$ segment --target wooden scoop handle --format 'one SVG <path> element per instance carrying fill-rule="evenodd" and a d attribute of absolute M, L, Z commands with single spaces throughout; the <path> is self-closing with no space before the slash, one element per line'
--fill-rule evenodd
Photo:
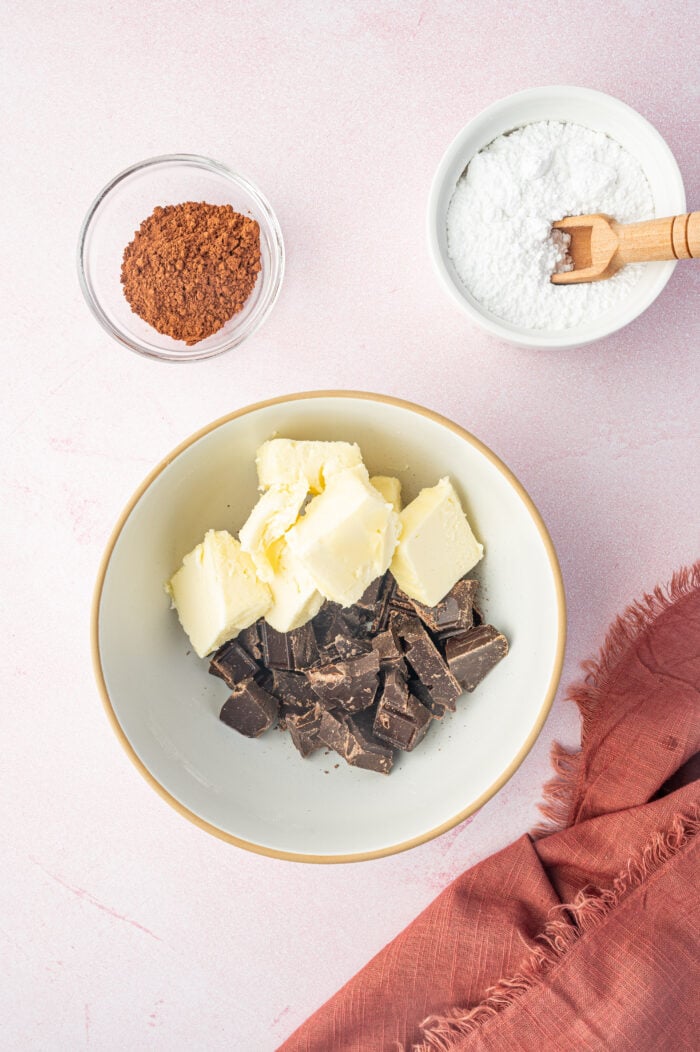
<path fill-rule="evenodd" d="M 640 262 L 695 258 L 700 258 L 700 211 L 686 214 L 627 225 L 614 224 L 614 231 L 618 239 L 617 258 L 621 264 Z"/>

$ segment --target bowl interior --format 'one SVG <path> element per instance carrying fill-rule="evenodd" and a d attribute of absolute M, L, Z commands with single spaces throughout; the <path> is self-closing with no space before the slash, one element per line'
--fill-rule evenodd
<path fill-rule="evenodd" d="M 573 87 L 553 87 L 528 90 L 509 97 L 487 108 L 465 127 L 446 151 L 434 181 L 429 208 L 429 238 L 436 265 L 449 290 L 463 308 L 489 331 L 513 342 L 536 346 L 556 346 L 575 345 L 606 335 L 632 320 L 646 309 L 664 287 L 675 267 L 675 262 L 648 263 L 626 299 L 590 321 L 570 329 L 554 331 L 535 331 L 521 328 L 499 318 L 480 304 L 462 283 L 447 253 L 446 220 L 448 207 L 458 180 L 472 158 L 498 136 L 532 122 L 550 120 L 573 122 L 607 134 L 618 142 L 638 160 L 648 179 L 657 216 L 678 214 L 685 210 L 685 194 L 678 166 L 670 150 L 654 127 L 627 105 L 600 92 Z"/>
<path fill-rule="evenodd" d="M 527 496 L 492 454 L 441 419 L 403 404 L 350 396 L 321 396 L 269 404 L 226 420 L 191 443 L 152 480 L 130 511 L 109 556 L 98 606 L 98 653 L 109 701 L 129 744 L 156 781 L 185 808 L 221 832 L 272 853 L 333 858 L 382 853 L 433 835 L 479 804 L 515 770 L 544 722 L 559 676 L 563 647 L 563 600 L 555 555 Z M 231 731 L 216 718 L 228 692 L 193 653 L 164 592 L 164 583 L 208 528 L 238 530 L 257 496 L 254 454 L 261 441 L 273 436 L 358 441 L 370 472 L 399 475 L 406 500 L 447 473 L 453 478 L 486 556 L 479 567 L 485 615 L 509 637 L 512 652 L 442 724 L 436 722 L 415 754 L 401 755 L 389 778 L 348 767 L 332 754 L 300 759 L 287 735 L 274 730 L 252 742 Z"/>
<path fill-rule="evenodd" d="M 97 201 L 84 230 L 79 261 L 88 302 L 102 324 L 122 342 L 141 353 L 173 360 L 210 357 L 237 344 L 258 326 L 276 298 L 283 270 L 283 251 L 280 231 L 269 205 L 256 189 L 243 178 L 204 158 L 182 155 L 158 159 L 136 166 L 115 180 Z M 254 289 L 243 308 L 216 333 L 192 347 L 159 333 L 132 311 L 124 295 L 120 279 L 123 252 L 143 220 L 159 205 L 174 204 L 200 200 L 214 205 L 229 204 L 239 213 L 256 219 L 260 225 L 261 269 Z"/>

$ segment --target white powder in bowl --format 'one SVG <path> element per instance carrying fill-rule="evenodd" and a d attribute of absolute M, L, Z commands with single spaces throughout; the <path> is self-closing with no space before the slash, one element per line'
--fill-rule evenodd
<path fill-rule="evenodd" d="M 458 182 L 447 213 L 447 246 L 449 255 L 462 282 L 480 303 L 498 317 L 521 327 L 537 330 L 563 330 L 595 317 L 624 300 L 641 275 L 643 264 L 625 266 L 610 280 L 555 287 L 549 280 L 555 269 L 562 269 L 567 245 L 552 237 L 551 223 L 566 216 L 603 212 L 624 224 L 654 217 L 653 199 L 645 174 L 636 159 L 608 135 L 569 122 L 543 121 L 530 124 L 494 140 L 474 157 Z"/>

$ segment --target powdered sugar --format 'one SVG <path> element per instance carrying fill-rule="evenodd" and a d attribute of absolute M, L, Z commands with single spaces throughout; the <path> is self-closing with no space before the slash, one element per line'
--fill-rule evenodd
<path fill-rule="evenodd" d="M 549 278 L 555 270 L 566 269 L 567 239 L 552 236 L 551 223 L 568 215 L 604 212 L 623 223 L 653 218 L 654 210 L 650 188 L 640 164 L 621 145 L 606 135 L 572 123 L 545 121 L 529 124 L 492 142 L 475 156 L 458 182 L 447 213 L 447 242 L 449 255 L 463 284 L 481 304 L 501 319 L 529 329 L 554 330 L 569 328 L 599 315 L 625 299 L 641 275 L 643 265 L 625 266 L 611 280 L 566 286 L 553 286 Z"/>

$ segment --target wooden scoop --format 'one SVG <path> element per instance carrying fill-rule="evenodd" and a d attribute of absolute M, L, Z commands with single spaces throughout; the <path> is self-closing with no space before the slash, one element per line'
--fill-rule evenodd
<path fill-rule="evenodd" d="M 625 225 L 618 224 L 612 217 L 602 214 L 567 217 L 553 224 L 553 229 L 563 230 L 572 237 L 568 251 L 575 268 L 569 272 L 554 273 L 551 277 L 552 284 L 566 284 L 598 281 L 611 277 L 623 266 L 629 263 L 692 258 L 700 258 L 700 211 L 688 214 Z"/>

